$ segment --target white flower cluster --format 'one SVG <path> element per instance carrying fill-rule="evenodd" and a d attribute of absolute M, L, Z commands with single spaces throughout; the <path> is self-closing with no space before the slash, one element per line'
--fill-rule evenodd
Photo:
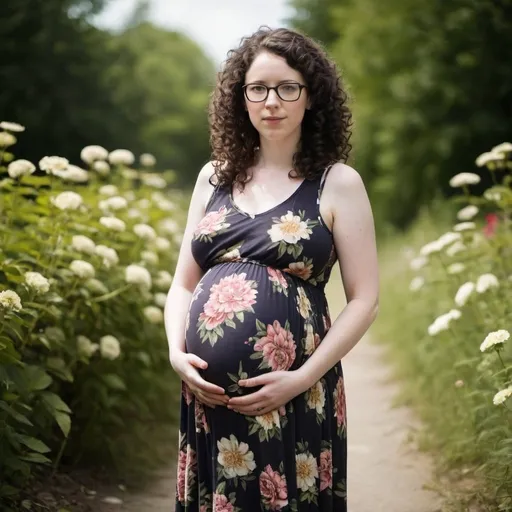
<path fill-rule="evenodd" d="M 22 306 L 21 299 L 17 293 L 11 290 L 0 291 L 0 309 L 6 310 L 17 311 L 22 310 Z"/>
<path fill-rule="evenodd" d="M 511 395 L 512 397 L 512 385 L 496 393 L 493 399 L 493 401 L 494 405 L 498 405 L 503 404 Z"/>
<path fill-rule="evenodd" d="M 510 337 L 510 333 L 506 330 L 501 330 L 495 331 L 488 334 L 480 346 L 480 351 L 484 352 L 490 348 L 498 346 L 502 346 Z"/>
<path fill-rule="evenodd" d="M 61 210 L 75 210 L 79 208 L 83 204 L 83 200 L 81 196 L 75 192 L 70 191 L 66 191 L 61 193 L 56 197 L 51 198 L 51 201 L 54 206 Z"/>
<path fill-rule="evenodd" d="M 125 270 L 125 279 L 127 283 L 138 285 L 150 289 L 152 285 L 152 280 L 151 275 L 147 269 L 139 265 L 133 264 L 127 266 Z"/>
<path fill-rule="evenodd" d="M 440 332 L 448 329 L 452 321 L 461 318 L 461 312 L 456 309 L 452 309 L 447 313 L 440 316 L 436 318 L 434 322 L 428 327 L 428 331 L 429 335 L 434 336 Z"/>
<path fill-rule="evenodd" d="M 12 162 L 8 165 L 7 170 L 10 177 L 14 179 L 24 175 L 29 175 L 34 173 L 36 169 L 35 165 L 31 162 L 23 159 L 19 159 Z"/>
<path fill-rule="evenodd" d="M 38 294 L 43 294 L 49 291 L 50 283 L 48 279 L 41 274 L 37 272 L 26 272 L 24 275 L 27 286 L 33 290 Z"/>

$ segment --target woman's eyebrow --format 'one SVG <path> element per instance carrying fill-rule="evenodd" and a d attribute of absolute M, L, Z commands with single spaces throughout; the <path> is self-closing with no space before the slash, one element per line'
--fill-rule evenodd
<path fill-rule="evenodd" d="M 299 83 L 299 80 L 293 79 L 284 79 L 277 82 L 278 84 L 290 82 Z M 257 83 L 266 84 L 273 81 L 263 80 L 252 80 L 246 83 Z"/>

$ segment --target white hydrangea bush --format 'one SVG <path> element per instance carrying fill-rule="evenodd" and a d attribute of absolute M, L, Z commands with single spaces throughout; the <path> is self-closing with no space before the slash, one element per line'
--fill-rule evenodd
<path fill-rule="evenodd" d="M 21 435 L 35 440 L 20 448 L 20 457 L 33 453 L 38 462 L 52 462 L 58 455 L 46 447 L 59 445 L 59 438 L 67 438 L 67 449 L 85 445 L 89 451 L 108 452 L 106 447 L 121 442 L 112 434 L 114 425 L 125 424 L 123 417 L 137 409 L 139 419 L 124 428 L 141 437 L 140 423 L 171 419 L 180 393 L 179 384 L 170 367 L 163 323 L 164 308 L 179 247 L 179 240 L 185 221 L 185 200 L 183 193 L 172 189 L 154 167 L 157 161 L 150 153 L 137 157 L 129 150 L 110 150 L 98 145 L 84 147 L 75 165 L 62 156 L 49 155 L 34 163 L 21 158 L 0 164 L 0 273 L 5 277 L 0 283 L 0 371 L 23 361 L 27 387 L 13 405 L 1 398 L 7 384 L 0 382 L 0 401 L 6 407 L 14 407 L 15 416 L 7 416 L 7 424 Z M 23 127 L 15 123 L 3 122 L 4 144 L 12 152 Z M 45 423 L 32 417 L 35 413 L 46 415 L 58 428 L 50 433 L 30 426 Z M 17 383 L 9 383 L 8 397 L 18 396 Z M 143 167 L 139 186 L 132 188 L 132 179 L 139 179 L 138 163 Z M 61 398 L 61 393 L 73 398 L 73 411 L 68 400 Z M 144 214 L 133 216 L 133 211 L 142 207 Z M 134 445 L 144 444 L 143 437 L 134 439 Z M 80 440 L 75 432 L 88 432 Z M 20 459 L 19 464 L 30 466 L 30 462 Z M 40 401 L 45 407 L 31 407 Z M 113 401 L 122 404 L 112 408 Z"/>

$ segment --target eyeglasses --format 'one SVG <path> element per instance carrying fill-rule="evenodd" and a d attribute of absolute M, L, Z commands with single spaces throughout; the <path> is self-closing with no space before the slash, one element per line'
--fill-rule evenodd
<path fill-rule="evenodd" d="M 280 83 L 278 86 L 272 87 L 257 83 L 247 84 L 242 87 L 248 101 L 253 102 L 264 102 L 268 97 L 270 90 L 275 90 L 279 98 L 284 101 L 289 102 L 297 101 L 301 95 L 302 89 L 307 88 L 307 86 L 294 82 Z"/>

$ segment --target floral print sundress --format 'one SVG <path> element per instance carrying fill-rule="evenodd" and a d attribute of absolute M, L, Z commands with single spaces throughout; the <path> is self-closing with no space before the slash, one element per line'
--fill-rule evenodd
<path fill-rule="evenodd" d="M 196 227 L 192 242 L 192 254 L 204 272 L 193 295 L 186 323 L 186 349 L 208 362 L 208 369 L 199 371 L 205 379 L 224 388 L 230 397 L 255 392 L 258 388 L 242 388 L 237 385 L 239 378 L 249 378 L 266 372 L 297 369 L 308 359 L 322 341 L 331 323 L 324 289 L 337 258 L 331 233 L 322 220 L 319 210 L 319 200 L 326 174 L 320 178 L 303 181 L 291 196 L 275 207 L 261 214 L 251 215 L 238 208 L 228 188 L 216 187 L 207 206 L 205 216 Z M 341 363 L 337 364 L 312 387 L 275 411 L 259 416 L 247 416 L 220 406 L 211 409 L 196 399 L 183 382 L 182 389 L 176 497 L 176 511 L 200 512 L 313 511 L 346 512 L 346 474 L 347 470 L 345 389 Z"/>

